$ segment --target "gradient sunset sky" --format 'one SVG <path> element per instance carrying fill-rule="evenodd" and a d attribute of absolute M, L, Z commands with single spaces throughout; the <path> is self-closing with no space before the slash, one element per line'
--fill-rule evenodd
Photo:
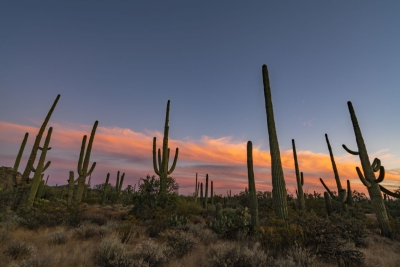
<path fill-rule="evenodd" d="M 347 100 L 353 103 L 371 160 L 378 156 L 387 170 L 383 183 L 389 190 L 400 187 L 400 1 L 141 1 L 82 0 L 78 1 L 1 1 L 0 6 L 0 165 L 12 167 L 25 132 L 31 133 L 19 171 L 23 171 L 37 132 L 58 93 L 61 97 L 48 126 L 54 127 L 47 159 L 53 161 L 45 175 L 50 175 L 49 184 L 65 184 L 70 170 L 76 171 L 82 137 L 90 132 L 95 120 L 99 121 L 91 159 L 98 164 L 92 176 L 92 185 L 104 182 L 109 171 L 113 185 L 118 170 L 126 173 L 124 186 L 137 183 L 140 177 L 154 174 L 152 163 L 152 137 L 157 136 L 157 144 L 161 147 L 167 101 L 171 99 L 170 118 L 170 150 L 180 149 L 177 167 L 172 175 L 180 185 L 180 194 L 193 194 L 196 171 L 202 181 L 208 172 L 218 194 L 225 194 L 227 189 L 237 193 L 247 187 L 246 144 L 249 139 L 253 142 L 256 184 L 257 190 L 271 190 L 270 157 L 261 71 L 262 64 L 268 64 L 278 138 L 280 145 L 287 189 L 294 194 L 296 188 L 291 139 L 296 141 L 300 171 L 304 172 L 305 192 L 323 191 L 320 176 L 335 191 L 335 184 L 324 134 L 328 133 L 343 185 L 348 178 L 354 189 L 367 192 L 356 175 L 355 166 L 361 166 L 358 157 L 347 154 L 341 146 L 345 143 L 350 149 L 357 150 L 354 134 L 347 106 Z"/>

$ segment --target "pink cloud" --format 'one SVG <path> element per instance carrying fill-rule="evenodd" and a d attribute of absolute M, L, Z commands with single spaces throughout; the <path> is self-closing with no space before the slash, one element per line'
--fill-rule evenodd
<path fill-rule="evenodd" d="M 172 176 L 176 178 L 181 187 L 180 194 L 189 194 L 194 191 L 195 173 L 199 173 L 199 177 L 204 181 L 206 172 L 214 182 L 214 187 L 217 194 L 225 194 L 230 188 L 235 194 L 247 187 L 246 142 L 235 142 L 229 137 L 223 137 L 215 139 L 205 136 L 199 140 L 175 140 L 170 138 L 171 158 L 175 155 L 175 148 L 179 146 L 179 154 L 177 166 Z M 140 177 L 154 174 L 152 163 L 152 137 L 157 136 L 157 149 L 162 147 L 162 133 L 151 131 L 142 133 L 116 127 L 106 128 L 99 124 L 94 141 L 90 164 L 96 160 L 97 165 L 92 177 L 92 185 L 104 182 L 108 171 L 111 175 L 111 183 L 115 182 L 117 171 L 126 172 L 125 185 L 137 183 Z M 50 123 L 53 128 L 52 140 L 50 144 L 53 149 L 49 152 L 47 158 L 53 162 L 48 171 L 50 184 L 65 184 L 70 170 L 76 171 L 80 148 L 83 135 L 90 135 L 92 125 L 82 125 L 67 123 Z M 323 188 L 319 181 L 320 176 L 332 190 L 336 190 L 336 184 L 334 178 L 329 155 L 310 151 L 298 151 L 299 166 L 305 177 L 304 190 L 322 192 Z M 30 135 L 19 170 L 22 172 L 25 165 L 38 128 L 4 122 L 0 122 L 0 145 L 1 151 L 0 158 L 4 166 L 13 166 L 16 155 L 25 132 L 29 131 Z M 253 153 L 254 167 L 257 190 L 271 190 L 270 154 L 254 144 Z M 351 180 L 353 190 L 366 192 L 365 187 L 360 182 L 355 170 L 355 166 L 361 166 L 357 157 L 345 155 L 336 157 L 336 162 L 343 187 L 347 179 Z M 296 188 L 296 182 L 292 150 L 281 151 L 281 155 L 287 189 L 293 194 Z M 399 174 L 398 170 L 387 170 L 384 184 L 389 189 L 396 189 L 399 185 Z M 400 160 L 389 154 L 381 151 L 378 156 L 383 160 L 389 157 L 394 163 Z"/>

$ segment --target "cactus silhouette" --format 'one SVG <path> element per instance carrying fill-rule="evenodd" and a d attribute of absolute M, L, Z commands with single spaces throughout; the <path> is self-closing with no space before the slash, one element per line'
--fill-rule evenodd
<path fill-rule="evenodd" d="M 110 173 L 108 173 L 106 179 L 103 190 L 103 194 L 101 204 L 102 205 L 104 206 L 106 201 L 109 184 L 109 181 Z"/>
<path fill-rule="evenodd" d="M 167 106 L 165 123 L 164 130 L 163 142 L 162 151 L 162 157 L 160 149 L 158 149 L 158 165 L 157 167 L 156 150 L 156 137 L 153 138 L 153 167 L 155 172 L 160 178 L 160 194 L 166 194 L 166 184 L 167 176 L 171 174 L 174 170 L 176 165 L 177 160 L 179 151 L 179 148 L 176 148 L 176 152 L 173 163 L 170 169 L 168 171 L 168 167 L 170 150 L 168 147 L 169 123 L 169 118 L 170 100 L 168 100 Z"/>
<path fill-rule="evenodd" d="M 14 165 L 12 175 L 12 179 L 13 191 L 16 192 L 17 192 L 18 182 L 16 178 L 17 176 L 19 166 L 25 146 L 26 145 L 29 134 L 27 133 L 25 133 L 24 138 L 19 151 L 16 159 Z"/>
<path fill-rule="evenodd" d="M 82 197 L 86 181 L 86 177 L 87 177 L 92 174 L 93 171 L 96 165 L 96 162 L 94 162 L 89 171 L 88 169 L 90 158 L 93 143 L 96 130 L 98 125 L 98 121 L 96 121 L 93 126 L 91 134 L 88 145 L 86 149 L 86 153 L 85 154 L 86 141 L 87 137 L 86 134 L 83 138 L 80 153 L 77 170 L 79 175 L 78 180 L 78 185 L 75 196 L 75 201 L 77 204 L 81 202 Z"/>
<path fill-rule="evenodd" d="M 295 141 L 293 138 L 292 141 L 293 155 L 294 159 L 295 169 L 297 184 L 298 189 L 297 190 L 297 195 L 299 208 L 300 210 L 304 210 L 305 208 L 305 202 L 303 190 L 304 181 L 303 174 L 302 172 L 300 177 L 300 175 L 297 157 L 296 147 L 295 145 Z"/>
<path fill-rule="evenodd" d="M 52 127 L 50 127 L 48 131 L 48 132 L 43 148 L 41 148 L 41 154 L 37 167 L 35 168 L 32 161 L 29 161 L 29 167 L 31 171 L 35 173 L 31 183 L 31 187 L 29 195 L 27 202 L 27 208 L 32 207 L 37 193 L 38 188 L 42 178 L 42 173 L 46 171 L 46 169 L 50 166 L 51 162 L 52 161 L 48 161 L 45 166 L 45 164 L 44 163 L 46 159 L 46 155 L 48 150 L 50 149 L 49 146 L 50 141 L 52 132 Z"/>
<path fill-rule="evenodd" d="M 350 204 L 350 200 L 348 201 L 347 202 L 348 194 L 346 194 L 346 189 L 343 189 L 341 183 L 336 164 L 334 158 L 331 146 L 327 134 L 325 134 L 325 137 L 329 152 L 333 171 L 336 183 L 337 184 L 338 196 L 335 196 L 331 190 L 329 189 L 321 178 L 320 179 L 321 184 L 322 184 L 332 199 L 342 204 L 342 208 L 345 212 L 347 210 L 346 203 Z M 350 188 L 350 183 L 348 180 L 348 188 Z M 351 191 L 350 194 L 351 196 Z"/>
<path fill-rule="evenodd" d="M 343 144 L 343 148 L 349 153 L 353 155 L 358 155 L 360 159 L 362 167 L 363 173 L 358 166 L 356 168 L 357 174 L 364 185 L 366 186 L 369 193 L 372 204 L 374 210 L 381 230 L 381 234 L 387 237 L 391 237 L 392 233 L 388 217 L 382 195 L 381 190 L 382 186 L 378 184 L 384 180 L 385 171 L 379 159 L 375 159 L 371 165 L 366 147 L 362 135 L 354 109 L 351 102 L 347 102 L 350 115 L 357 143 L 358 151 L 353 151 L 349 149 Z M 379 175 L 376 179 L 374 172 L 376 172 L 379 171 Z"/>
<path fill-rule="evenodd" d="M 279 145 L 275 125 L 273 109 L 271 91 L 269 79 L 267 66 L 263 64 L 262 68 L 264 91 L 266 109 L 269 140 L 271 159 L 272 185 L 273 202 L 274 204 L 276 214 L 278 218 L 287 222 L 288 216 L 287 196 L 285 183 L 282 166 Z"/>
<path fill-rule="evenodd" d="M 247 161 L 248 177 L 249 197 L 250 207 L 251 223 L 252 227 L 258 227 L 259 225 L 258 207 L 257 198 L 257 194 L 255 184 L 253 165 L 252 146 L 252 142 L 248 140 L 247 145 Z"/>

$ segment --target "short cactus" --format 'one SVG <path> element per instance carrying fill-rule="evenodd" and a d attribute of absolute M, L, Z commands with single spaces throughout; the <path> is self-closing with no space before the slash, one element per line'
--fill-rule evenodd
<path fill-rule="evenodd" d="M 294 158 L 295 169 L 297 184 L 297 196 L 299 208 L 300 210 L 304 210 L 305 208 L 305 200 L 303 190 L 304 181 L 303 174 L 302 172 L 300 177 L 300 173 L 298 164 L 296 148 L 294 139 L 292 139 L 293 156 Z"/>
<path fill-rule="evenodd" d="M 104 206 L 106 202 L 107 194 L 109 185 L 109 181 L 110 173 L 108 173 L 107 176 L 104 186 L 103 190 L 103 194 L 101 204 L 102 205 Z"/>

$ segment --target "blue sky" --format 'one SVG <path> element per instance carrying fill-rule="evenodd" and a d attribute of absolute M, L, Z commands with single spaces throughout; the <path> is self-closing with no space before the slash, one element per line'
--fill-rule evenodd
<path fill-rule="evenodd" d="M 287 1 L 281 2 L 261 1 L 140 1 L 3 1 L 0 5 L 0 121 L 27 126 L 35 126 L 42 121 L 57 94 L 62 96 L 50 122 L 60 125 L 92 125 L 96 119 L 101 127 L 127 129 L 139 133 L 162 131 L 167 100 L 171 99 L 170 126 L 170 137 L 175 140 L 199 142 L 202 138 L 218 139 L 229 137 L 227 142 L 234 144 L 250 140 L 262 151 L 269 151 L 261 72 L 262 64 L 268 64 L 279 141 L 282 151 L 291 150 L 291 138 L 295 139 L 298 150 L 319 154 L 327 152 L 324 134 L 328 132 L 335 155 L 347 157 L 340 144 L 357 149 L 346 102 L 352 101 L 358 117 L 369 152 L 386 160 L 381 162 L 389 169 L 400 169 L 399 114 L 400 74 L 400 3 L 393 1 L 338 1 L 332 2 L 310 1 Z M 1 158 L 6 166 L 12 166 L 11 156 L 17 153 L 19 143 L 8 140 L 8 133 L 4 130 L 0 142 Z M 202 172 L 214 169 L 209 163 Z M 121 168 L 133 168 L 120 162 Z"/>

